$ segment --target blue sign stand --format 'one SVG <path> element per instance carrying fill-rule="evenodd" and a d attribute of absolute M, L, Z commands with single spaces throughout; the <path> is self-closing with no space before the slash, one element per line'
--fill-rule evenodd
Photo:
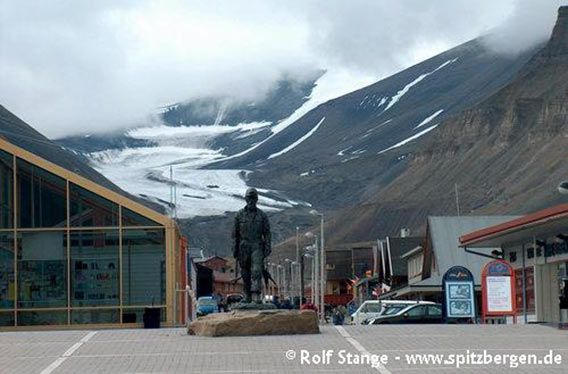
<path fill-rule="evenodd" d="M 465 318 L 475 320 L 476 316 L 474 278 L 470 271 L 466 268 L 462 266 L 454 266 L 445 273 L 442 280 L 443 296 L 443 320 L 447 323 L 449 319 L 461 319 Z"/>

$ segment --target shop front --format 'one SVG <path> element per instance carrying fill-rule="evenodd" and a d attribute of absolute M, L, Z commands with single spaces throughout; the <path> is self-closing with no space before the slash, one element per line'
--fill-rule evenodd
<path fill-rule="evenodd" d="M 144 313 L 150 308 L 159 308 L 162 323 L 172 325 L 181 322 L 185 295 L 175 291 L 186 287 L 182 269 L 176 264 L 184 249 L 176 226 L 170 219 L 137 202 L 86 179 L 0 139 L 0 329 L 37 328 L 41 326 L 57 327 L 100 326 L 142 326 Z"/>
<path fill-rule="evenodd" d="M 465 235 L 460 238 L 461 246 L 467 251 L 473 251 L 477 248 L 499 247 L 502 252 L 501 257 L 511 265 L 515 271 L 516 287 L 516 303 L 519 314 L 518 323 L 550 323 L 555 324 L 568 322 L 568 203 L 534 213 L 502 224 L 489 227 Z"/>

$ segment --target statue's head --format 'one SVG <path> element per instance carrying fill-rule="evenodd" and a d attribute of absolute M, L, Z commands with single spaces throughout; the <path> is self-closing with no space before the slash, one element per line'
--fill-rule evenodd
<path fill-rule="evenodd" d="M 249 188 L 246 192 L 245 196 L 245 200 L 248 208 L 255 208 L 258 201 L 258 193 L 256 189 L 254 188 Z"/>

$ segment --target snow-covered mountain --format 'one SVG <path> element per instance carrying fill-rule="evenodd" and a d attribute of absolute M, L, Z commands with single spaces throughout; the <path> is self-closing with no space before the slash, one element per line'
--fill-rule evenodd
<path fill-rule="evenodd" d="M 253 102 L 239 102 L 225 98 L 205 98 L 167 107 L 157 123 L 131 129 L 123 133 L 85 136 L 60 139 L 59 143 L 86 156 L 99 171 L 125 190 L 155 202 L 167 203 L 175 195 L 177 217 L 219 216 L 213 219 L 196 218 L 183 224 L 192 234 L 193 245 L 223 248 L 229 238 L 219 239 L 218 228 L 227 226 L 233 212 L 243 207 L 242 195 L 247 186 L 258 187 L 261 193 L 260 204 L 270 212 L 283 211 L 275 226 L 280 230 L 275 237 L 276 241 L 284 239 L 299 222 L 311 223 L 301 215 L 314 206 L 333 215 L 346 209 L 355 212 L 349 225 L 333 228 L 337 238 L 362 239 L 355 236 L 356 207 L 381 200 L 377 194 L 406 171 L 423 143 L 438 134 L 441 126 L 449 126 L 454 116 L 485 100 L 515 79 L 520 70 L 542 46 L 538 46 L 514 56 L 500 55 L 486 49 L 483 40 L 477 39 L 459 46 L 378 82 L 353 82 L 329 72 L 315 74 L 311 80 L 295 81 L 289 77 L 279 83 L 263 99 Z M 405 222 L 403 212 L 390 224 L 402 226 Z"/>
<path fill-rule="evenodd" d="M 59 144 L 87 158 L 95 168 L 123 188 L 148 200 L 170 206 L 170 201 L 174 201 L 176 208 L 174 213 L 180 218 L 221 215 L 241 208 L 250 170 L 245 168 L 203 169 L 214 161 L 225 161 L 247 152 L 275 136 L 318 105 L 338 95 L 360 87 L 360 82 L 346 81 L 346 77 L 325 72 L 316 72 L 301 80 L 288 77 L 282 79 L 265 95 L 256 102 L 241 102 L 229 97 L 204 98 L 172 105 L 164 109 L 152 123 L 125 131 L 105 134 L 89 134 L 58 139 Z M 308 202 L 292 200 L 282 192 L 260 188 L 260 203 L 267 211 L 276 211 L 300 205 L 309 206 Z M 327 89 L 331 80 L 335 87 L 341 87 L 339 92 Z"/>
<path fill-rule="evenodd" d="M 420 228 L 428 215 L 452 215 L 457 213 L 456 194 L 461 214 L 485 215 L 492 214 L 525 214 L 558 204 L 566 203 L 566 197 L 558 193 L 557 185 L 568 177 L 567 151 L 568 147 L 568 7 L 561 7 L 557 21 L 549 41 L 534 52 L 530 58 L 506 85 L 480 102 L 442 120 L 437 128 L 417 141 L 384 153 L 374 160 L 374 168 L 385 171 L 395 168 L 397 158 L 405 157 L 403 165 L 394 175 L 384 176 L 378 175 L 370 181 L 375 185 L 364 198 L 364 203 L 352 205 L 341 211 L 340 218 L 327 227 L 334 241 L 349 241 L 375 237 L 379 233 L 394 233 L 401 227 Z M 371 168 L 371 160 L 357 160 L 361 165 L 352 165 L 352 169 Z"/>

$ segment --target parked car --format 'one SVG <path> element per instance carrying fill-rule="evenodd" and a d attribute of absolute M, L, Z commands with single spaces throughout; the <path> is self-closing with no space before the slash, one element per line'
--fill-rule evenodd
<path fill-rule="evenodd" d="M 218 303 L 216 299 L 214 297 L 210 296 L 203 296 L 198 299 L 196 305 L 197 316 L 203 316 L 212 313 L 217 313 L 219 312 Z"/>
<path fill-rule="evenodd" d="M 228 294 L 226 297 L 226 303 L 229 309 L 230 309 L 231 305 L 234 304 L 238 303 L 244 300 L 244 295 L 243 295 L 239 293 L 235 293 L 233 294 Z"/>
<path fill-rule="evenodd" d="M 425 301 L 403 300 L 368 300 L 363 303 L 351 316 L 351 324 L 368 324 L 368 322 L 378 317 L 384 313 L 388 307 L 394 306 L 405 307 L 409 305 L 414 305 L 419 303 L 426 304 L 435 304 L 432 302 Z"/>
<path fill-rule="evenodd" d="M 443 322 L 442 313 L 442 308 L 441 304 L 429 303 L 421 303 L 404 307 L 402 306 L 395 306 L 387 308 L 383 314 L 372 320 L 367 324 L 435 324 Z"/>

